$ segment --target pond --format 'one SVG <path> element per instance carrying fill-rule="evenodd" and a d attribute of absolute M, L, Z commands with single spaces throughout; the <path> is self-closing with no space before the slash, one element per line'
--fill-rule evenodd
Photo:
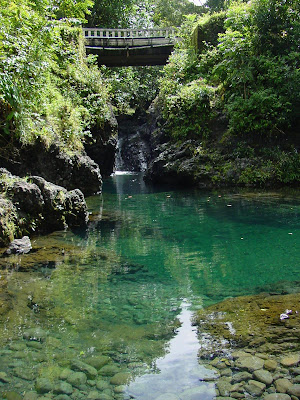
<path fill-rule="evenodd" d="M 59 232 L 33 240 L 34 253 L 2 260 L 0 287 L 0 390 L 3 398 L 28 399 L 42 398 L 111 400 L 120 399 L 155 400 L 159 398 L 167 400 L 200 398 L 210 400 L 215 398 L 215 388 L 209 377 L 215 373 L 197 358 L 199 345 L 197 331 L 193 323 L 193 312 L 226 298 L 269 291 L 292 290 L 299 280 L 300 196 L 298 191 L 271 192 L 174 190 L 166 187 L 155 188 L 145 185 L 141 175 L 135 174 L 113 175 L 104 184 L 103 194 L 87 199 L 92 221 L 86 230 Z"/>

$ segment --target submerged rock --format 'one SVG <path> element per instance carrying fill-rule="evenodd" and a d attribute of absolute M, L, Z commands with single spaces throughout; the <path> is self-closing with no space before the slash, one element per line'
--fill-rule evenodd
<path fill-rule="evenodd" d="M 90 365 L 83 362 L 79 360 L 73 360 L 71 364 L 71 368 L 76 371 L 79 371 L 84 373 L 87 375 L 88 379 L 95 379 L 95 376 L 96 378 L 98 374 L 96 369 Z"/>
<path fill-rule="evenodd" d="M 51 381 L 49 379 L 45 378 L 39 378 L 36 380 L 35 387 L 37 392 L 42 394 L 47 393 L 53 390 L 53 385 Z"/>
<path fill-rule="evenodd" d="M 117 386 L 124 385 L 128 383 L 131 377 L 131 374 L 127 372 L 120 372 L 116 374 L 110 379 L 110 383 Z"/>
<path fill-rule="evenodd" d="M 36 328 L 33 328 L 28 330 L 23 333 L 23 338 L 27 340 L 40 342 L 44 342 L 45 341 L 48 333 L 39 327 Z"/>
<path fill-rule="evenodd" d="M 75 387 L 80 388 L 80 386 L 85 384 L 87 381 L 87 377 L 85 373 L 81 372 L 73 372 L 67 376 L 67 382 L 71 384 L 71 385 Z"/>
<path fill-rule="evenodd" d="M 293 351 L 300 350 L 300 315 L 296 313 L 291 314 L 288 320 L 281 322 L 279 317 L 283 309 L 290 309 L 297 310 L 300 300 L 300 293 L 294 294 L 270 296 L 265 294 L 250 296 L 244 296 L 228 299 L 222 302 L 208 307 L 197 312 L 196 321 L 201 332 L 207 332 L 215 339 L 210 341 L 211 345 L 221 348 L 226 352 L 226 347 L 230 349 L 230 343 L 234 340 L 237 347 L 251 347 L 256 349 L 256 353 L 280 353 L 286 351 L 290 353 L 291 349 L 290 343 L 293 342 Z M 237 367 L 247 370 L 251 372 L 257 369 L 262 369 L 267 360 L 249 355 L 246 354 L 241 357 L 237 357 L 236 363 Z M 288 360 L 289 365 L 297 365 L 298 357 L 292 360 Z M 234 329 L 231 333 L 227 327 L 229 322 Z M 207 357 L 207 349 L 203 355 L 203 357 Z M 214 347 L 209 351 L 214 352 Z M 198 355 L 202 356 L 201 350 Z M 277 368 L 275 364 L 272 368 Z"/>
<path fill-rule="evenodd" d="M 271 373 L 265 370 L 261 369 L 254 371 L 254 373 L 253 374 L 255 379 L 267 385 L 270 385 L 273 381 L 273 377 Z"/>
<path fill-rule="evenodd" d="M 39 396 L 38 393 L 31 391 L 27 392 L 24 395 L 23 400 L 37 400 Z"/>
<path fill-rule="evenodd" d="M 73 390 L 72 385 L 64 381 L 59 381 L 54 385 L 53 392 L 57 394 L 65 394 L 67 395 L 72 394 Z"/>
<path fill-rule="evenodd" d="M 8 383 L 12 380 L 11 379 L 7 374 L 6 372 L 0 372 L 0 382 L 7 383 Z"/>
<path fill-rule="evenodd" d="M 102 355 L 98 355 L 100 356 L 92 356 L 85 359 L 85 362 L 98 370 L 100 369 L 105 365 L 111 360 L 110 357 Z"/>
<path fill-rule="evenodd" d="M 255 380 L 249 380 L 248 384 L 244 387 L 247 392 L 251 395 L 257 397 L 262 395 L 266 387 L 267 386 L 263 383 Z"/>
<path fill-rule="evenodd" d="M 236 361 L 235 366 L 240 369 L 245 370 L 246 370 L 249 372 L 253 372 L 253 371 L 262 369 L 265 361 L 255 356 L 250 356 L 248 357 L 241 357 Z"/>
<path fill-rule="evenodd" d="M 32 248 L 31 242 L 28 236 L 25 236 L 20 239 L 16 239 L 11 242 L 7 250 L 3 253 L 4 255 L 19 254 L 26 254 L 30 252 Z"/>
<path fill-rule="evenodd" d="M 6 392 L 5 392 L 1 395 L 7 400 L 22 400 L 22 396 L 18 393 L 14 391 L 8 391 Z"/>

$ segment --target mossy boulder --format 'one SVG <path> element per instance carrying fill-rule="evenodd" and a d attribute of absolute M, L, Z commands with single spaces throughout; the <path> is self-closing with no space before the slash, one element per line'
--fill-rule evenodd
<path fill-rule="evenodd" d="M 1 228 L 0 239 L 0 243 L 6 244 L 17 236 L 34 232 L 46 232 L 62 229 L 69 227 L 86 225 L 88 220 L 88 213 L 86 203 L 82 192 L 78 189 L 68 191 L 64 188 L 47 181 L 41 177 L 35 176 L 26 179 L 13 175 L 8 171 L 1 167 L 0 172 L 0 224 Z"/>
<path fill-rule="evenodd" d="M 271 295 L 265 294 L 227 299 L 221 303 L 215 304 L 197 312 L 195 320 L 200 332 L 209 332 L 216 341 L 212 341 L 212 348 L 206 352 L 199 353 L 203 358 L 209 357 L 209 352 L 214 353 L 219 342 L 227 343 L 227 347 L 231 347 L 233 342 L 238 347 L 245 346 L 255 348 L 260 352 L 284 353 L 286 351 L 292 352 L 300 350 L 300 315 L 298 314 L 300 294 L 279 295 Z M 280 319 L 281 314 L 288 310 L 292 310 L 287 319 Z M 224 345 L 219 348 L 224 348 Z"/>

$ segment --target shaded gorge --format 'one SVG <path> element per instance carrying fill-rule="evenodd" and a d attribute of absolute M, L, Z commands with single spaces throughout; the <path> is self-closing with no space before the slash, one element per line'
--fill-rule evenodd
<path fill-rule="evenodd" d="M 91 221 L 87 230 L 59 232 L 33 240 L 34 253 L 1 259 L 0 303 L 0 392 L 3 398 L 9 398 L 10 391 L 27 399 L 45 396 L 55 399 L 127 399 L 154 400 L 163 394 L 165 399 L 213 399 L 216 395 L 214 383 L 208 382 L 215 372 L 202 360 L 197 359 L 199 344 L 196 328 L 193 324 L 193 313 L 227 298 L 263 292 L 284 294 L 299 291 L 300 192 L 216 192 L 186 191 L 146 186 L 140 174 L 114 175 L 105 182 L 103 195 L 88 198 Z"/>

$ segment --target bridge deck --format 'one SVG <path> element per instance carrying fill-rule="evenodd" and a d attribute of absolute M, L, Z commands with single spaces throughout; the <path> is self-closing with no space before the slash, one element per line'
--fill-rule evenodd
<path fill-rule="evenodd" d="M 112 29 L 85 28 L 84 33 L 86 41 L 86 49 L 88 54 L 98 54 L 98 65 L 117 66 L 144 65 L 161 65 L 165 64 L 174 47 L 176 40 L 174 28 L 156 29 L 144 30 Z"/>

